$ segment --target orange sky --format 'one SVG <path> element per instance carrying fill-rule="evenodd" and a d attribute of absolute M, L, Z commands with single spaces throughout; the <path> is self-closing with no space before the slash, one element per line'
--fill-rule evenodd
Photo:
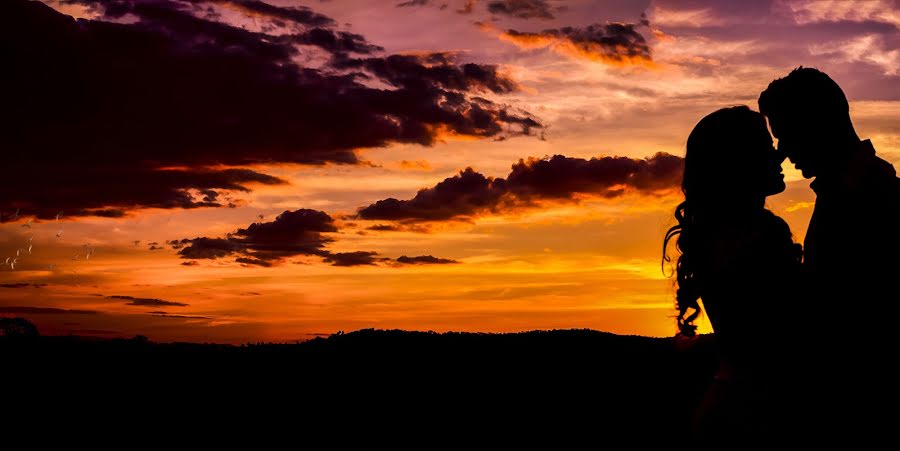
<path fill-rule="evenodd" d="M 608 2 L 551 2 L 553 19 L 492 16 L 477 7 L 468 15 L 455 12 L 457 6 L 385 7 L 381 1 L 270 2 L 282 6 L 305 5 L 394 54 L 409 52 L 455 52 L 461 61 L 492 64 L 521 87 L 513 92 L 483 94 L 495 102 L 533 113 L 546 127 L 530 136 L 494 137 L 441 134 L 433 146 L 399 142 L 354 150 L 366 164 L 253 164 L 252 169 L 288 181 L 280 185 L 249 184 L 253 191 L 231 193 L 237 208 L 135 208 L 119 219 L 87 216 L 35 220 L 30 229 L 22 227 L 31 212 L 22 209 L 19 221 L 0 224 L 0 257 L 13 256 L 33 233 L 33 249 L 14 270 L 7 265 L 0 270 L 0 304 L 5 316 L 27 316 L 45 333 L 114 336 L 146 335 L 155 340 L 239 342 L 306 340 L 313 335 L 373 327 L 444 331 L 513 331 L 560 328 L 592 328 L 616 333 L 666 336 L 674 334 L 672 282 L 660 271 L 661 241 L 679 199 L 678 192 L 629 190 L 617 197 L 584 196 L 574 201 L 544 201 L 530 207 L 482 211 L 463 220 L 411 221 L 407 231 L 368 231 L 369 226 L 396 222 L 349 218 L 361 208 L 386 198 L 407 199 L 468 167 L 488 177 L 506 177 L 518 160 L 559 154 L 575 158 L 621 156 L 644 160 L 660 151 L 683 156 L 686 136 L 702 116 L 725 105 L 746 104 L 756 109 L 755 99 L 769 82 L 801 64 L 821 68 L 842 85 L 851 101 L 851 114 L 860 136 L 871 139 L 881 157 L 900 164 L 900 54 L 897 49 L 900 15 L 892 2 L 865 2 L 870 10 L 818 11 L 817 2 L 773 2 L 764 8 L 698 1 Z M 325 232 L 328 252 L 374 251 L 381 257 L 430 255 L 459 262 L 452 264 L 331 266 L 315 255 L 295 256 L 268 267 L 236 263 L 234 256 L 198 260 L 190 267 L 165 241 L 199 237 L 223 237 L 256 221 L 271 222 L 281 213 L 302 208 L 323 211 L 335 219 L 338 232 Z M 644 12 L 651 25 L 641 29 L 651 51 L 652 65 L 630 58 L 586 57 L 574 43 L 519 47 L 491 30 L 541 31 L 609 22 L 637 23 Z M 770 199 L 769 206 L 788 221 L 798 242 L 802 242 L 814 198 L 807 182 L 785 161 L 788 190 Z M 231 19 L 258 26 L 264 19 L 234 8 Z M 90 10 L 48 2 L 62 11 L 91 18 Z M 156 305 L 129 305 L 129 299 L 114 296 L 167 301 Z M 700 331 L 710 330 L 705 318 Z"/>

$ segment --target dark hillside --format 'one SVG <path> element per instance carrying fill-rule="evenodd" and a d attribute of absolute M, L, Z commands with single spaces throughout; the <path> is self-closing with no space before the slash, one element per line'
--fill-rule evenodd
<path fill-rule="evenodd" d="M 29 336 L 0 338 L 7 387 L 19 387 L 18 394 L 27 394 L 36 405 L 96 407 L 126 415 L 146 414 L 150 405 L 175 414 L 227 414 L 251 421 L 262 414 L 286 418 L 311 416 L 319 420 L 337 415 L 348 425 L 377 427 L 416 425 L 417 432 L 497 435 L 503 430 L 547 434 L 565 433 L 577 437 L 600 433 L 642 441 L 682 434 L 717 362 L 710 337 L 702 337 L 685 350 L 671 339 L 616 335 L 590 330 L 535 331 L 509 334 L 416 332 L 368 329 L 295 344 L 250 344 L 241 346 L 183 343 L 153 343 L 142 337 L 124 340 Z"/>

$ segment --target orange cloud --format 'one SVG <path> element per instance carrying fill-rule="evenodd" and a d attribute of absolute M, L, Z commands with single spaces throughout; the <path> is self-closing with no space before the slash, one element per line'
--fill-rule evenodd
<path fill-rule="evenodd" d="M 539 32 L 522 32 L 512 29 L 504 31 L 486 23 L 476 23 L 480 30 L 495 36 L 502 41 L 511 43 L 523 49 L 530 50 L 546 48 L 571 58 L 580 59 L 621 67 L 631 67 L 636 66 L 650 68 L 657 67 L 652 59 L 649 47 L 644 37 L 635 30 L 636 25 L 620 23 L 594 24 L 584 28 L 564 27 L 557 29 L 550 29 Z"/>

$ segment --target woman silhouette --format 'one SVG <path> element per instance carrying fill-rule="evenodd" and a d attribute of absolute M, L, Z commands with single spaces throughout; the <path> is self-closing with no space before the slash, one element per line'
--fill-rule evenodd
<path fill-rule="evenodd" d="M 693 421 L 694 432 L 701 438 L 718 445 L 736 440 L 760 438 L 771 427 L 775 411 L 771 396 L 776 374 L 785 360 L 784 333 L 774 315 L 791 309 L 786 307 L 797 298 L 792 294 L 800 270 L 801 248 L 793 240 L 787 223 L 765 208 L 766 197 L 784 191 L 785 185 L 780 163 L 783 159 L 775 150 L 763 116 L 743 105 L 718 110 L 703 118 L 694 128 L 687 141 L 682 188 L 685 199 L 674 211 L 678 223 L 667 232 L 663 245 L 664 262 L 669 240 L 677 236 L 676 246 L 680 253 L 676 266 L 678 326 L 680 337 L 694 337 L 696 328 L 693 321 L 700 315 L 700 299 L 712 325 L 721 361 L 713 382 L 696 412 Z"/>

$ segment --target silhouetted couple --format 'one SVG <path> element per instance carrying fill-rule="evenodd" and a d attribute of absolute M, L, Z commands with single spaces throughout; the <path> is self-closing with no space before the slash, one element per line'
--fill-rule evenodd
<path fill-rule="evenodd" d="M 757 441 L 778 440 L 821 442 L 837 438 L 861 440 L 892 435 L 897 406 L 894 325 L 900 321 L 895 306 L 900 299 L 900 226 L 900 182 L 892 165 L 877 156 L 870 140 L 860 140 L 851 122 L 848 102 L 842 90 L 829 76 L 815 69 L 802 67 L 771 83 L 758 99 L 761 115 L 745 106 L 725 108 L 709 114 L 696 125 L 688 138 L 682 187 L 686 200 L 676 208 L 677 225 L 667 232 L 664 245 L 675 236 L 681 254 L 676 264 L 678 321 L 681 336 L 694 336 L 701 301 L 713 326 L 721 362 L 713 382 L 694 417 L 694 431 L 702 440 L 730 448 Z M 765 208 L 765 198 L 786 189 L 780 163 L 787 157 L 811 182 L 817 198 L 803 247 L 794 243 L 788 223 Z M 775 150 L 765 119 L 779 143 Z"/>

